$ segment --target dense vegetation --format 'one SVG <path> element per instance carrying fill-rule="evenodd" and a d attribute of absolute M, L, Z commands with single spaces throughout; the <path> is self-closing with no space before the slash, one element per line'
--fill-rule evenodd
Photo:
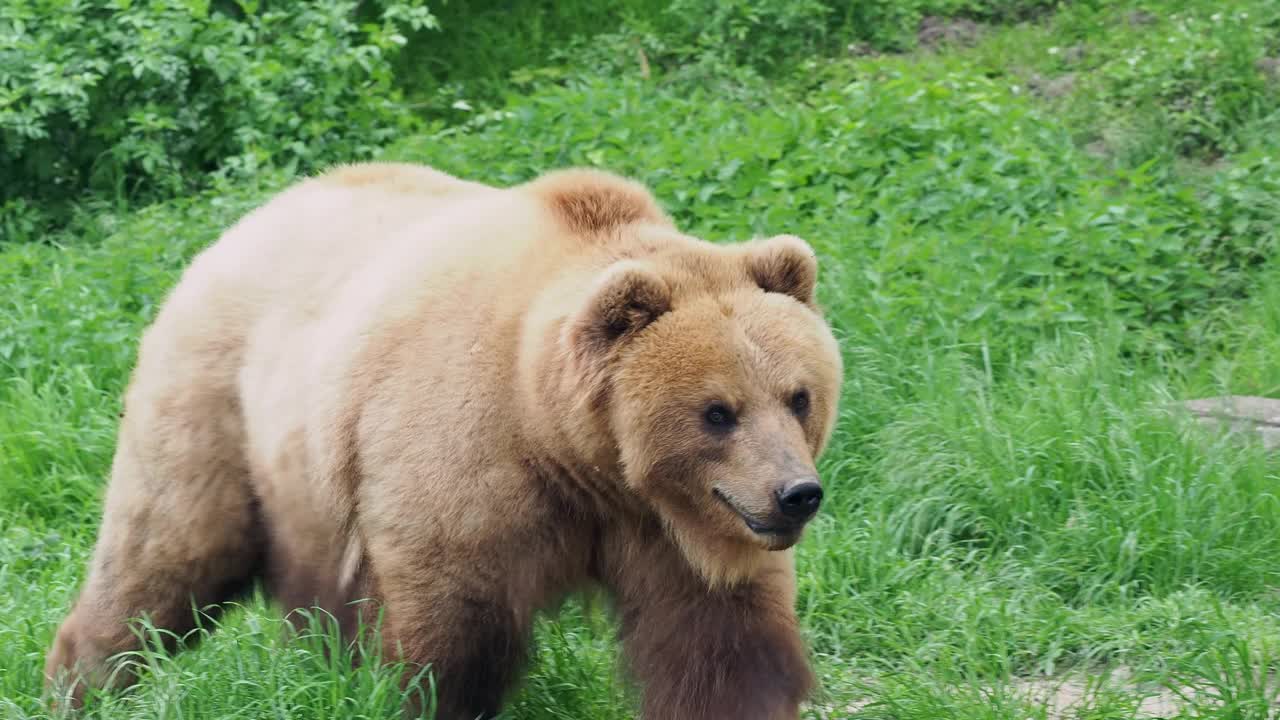
<path fill-rule="evenodd" d="M 824 464 L 830 499 L 799 551 L 800 610 L 823 685 L 806 718 L 1132 718 L 1148 694 L 1187 693 L 1164 717 L 1272 719 L 1280 635 L 1280 460 L 1255 446 L 1204 432 L 1169 409 L 1177 399 L 1221 393 L 1280 394 L 1280 6 L 1268 0 L 1047 3 L 1035 0 L 783 1 L 629 0 L 615 4 L 530 2 L 237 3 L 16 0 L 0 6 L 0 524 L 0 715 L 38 716 L 41 657 L 75 587 L 94 536 L 119 404 L 139 333 L 188 259 L 242 213 L 301 173 L 369 155 L 427 162 L 472 179 L 507 185 L 567 163 L 603 166 L 647 181 L 682 225 L 712 240 L 788 231 L 807 237 L 822 254 L 821 292 L 849 366 L 841 425 Z M 99 717 L 395 717 L 395 668 L 348 668 L 321 633 L 285 644 L 278 616 L 257 598 L 198 649 L 173 659 L 143 653 L 152 670 L 135 691 L 100 703 Z M 539 628 L 536 665 L 509 712 L 511 719 L 631 717 L 604 610 L 576 603 Z M 1070 684 L 1083 699 L 1064 711 L 1029 695 L 1041 677 Z"/>

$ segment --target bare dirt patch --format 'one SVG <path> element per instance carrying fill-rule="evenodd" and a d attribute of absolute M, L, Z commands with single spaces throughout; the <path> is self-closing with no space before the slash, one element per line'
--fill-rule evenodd
<path fill-rule="evenodd" d="M 948 45 L 960 45 L 965 46 L 974 44 L 981 36 L 983 32 L 983 26 L 976 22 L 963 18 L 948 18 L 936 16 L 926 16 L 921 20 L 917 36 L 917 42 L 922 49 L 935 49 Z"/>
<path fill-rule="evenodd" d="M 1186 698 L 1193 698 L 1197 696 L 1192 688 L 1180 688 L 1178 692 L 1166 687 L 1153 686 L 1145 687 L 1133 682 L 1125 669 L 1119 669 L 1102 682 L 1096 677 L 1081 675 L 1052 678 L 1019 679 L 1014 681 L 1014 692 L 1028 703 L 1045 709 L 1048 720 L 1064 720 L 1080 716 L 1101 687 L 1141 698 L 1133 715 L 1134 720 L 1156 720 L 1178 716 L 1186 710 L 1189 703 Z"/>
<path fill-rule="evenodd" d="M 1126 19 L 1129 25 L 1135 27 L 1142 27 L 1152 25 L 1158 21 L 1159 17 L 1151 12 L 1143 10 L 1133 10 L 1126 15 Z"/>
<path fill-rule="evenodd" d="M 1264 57 L 1257 60 L 1256 65 L 1257 69 L 1270 81 L 1280 83 L 1280 57 Z"/>
<path fill-rule="evenodd" d="M 1142 680 L 1124 665 L 1116 667 L 1073 672 L 1050 677 L 1016 677 L 998 686 L 989 686 L 979 690 L 981 695 L 996 698 L 1015 699 L 1032 707 L 1043 709 L 1045 720 L 1072 720 L 1089 716 L 1104 698 L 1119 699 L 1131 720 L 1164 720 L 1168 718 L 1197 716 L 1222 704 L 1214 691 L 1207 686 L 1173 684 L 1167 685 Z M 831 705 L 813 707 L 818 717 L 829 720 L 857 717 L 877 704 L 873 689 L 867 696 Z M 1280 684 L 1272 680 L 1266 684 L 1272 688 L 1272 707 L 1280 707 Z M 871 689 L 875 683 L 859 683 L 859 687 Z"/>
<path fill-rule="evenodd" d="M 1076 73 L 1067 73 L 1060 76 L 1048 78 L 1035 74 L 1028 78 L 1027 83 L 1028 88 L 1035 94 L 1044 98 L 1051 99 L 1061 98 L 1073 92 L 1076 88 L 1078 77 Z"/>

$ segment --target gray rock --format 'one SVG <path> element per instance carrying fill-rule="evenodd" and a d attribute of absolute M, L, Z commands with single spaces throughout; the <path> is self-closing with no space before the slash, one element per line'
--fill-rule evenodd
<path fill-rule="evenodd" d="M 1127 20 L 1130 25 L 1136 27 L 1148 26 L 1153 24 L 1158 21 L 1159 17 L 1152 13 L 1142 10 L 1137 10 L 1127 13 Z"/>
<path fill-rule="evenodd" d="M 1256 65 L 1257 69 L 1270 81 L 1275 82 L 1280 82 L 1280 57 L 1263 57 L 1257 60 Z"/>
<path fill-rule="evenodd" d="M 1072 72 L 1057 77 L 1047 78 L 1037 73 L 1033 73 L 1026 80 L 1028 89 L 1038 96 L 1051 99 L 1056 99 L 1071 93 L 1076 87 L 1077 77 L 1076 73 Z"/>
<path fill-rule="evenodd" d="M 1078 44 L 1067 48 L 1063 51 L 1062 56 L 1063 61 L 1069 65 L 1075 65 L 1081 62 L 1088 54 L 1088 49 L 1086 45 L 1082 44 Z"/>
<path fill-rule="evenodd" d="M 1192 400 L 1184 403 L 1184 407 L 1189 411 L 1203 424 L 1210 427 L 1223 428 L 1235 433 L 1250 433 L 1258 437 L 1266 449 L 1280 449 L 1280 399 L 1276 399 L 1253 396 L 1226 396 Z"/>
<path fill-rule="evenodd" d="M 971 20 L 960 18 L 947 18 L 936 16 L 925 16 L 921 20 L 917 36 L 918 44 L 927 49 L 932 49 L 944 44 L 971 45 L 978 39 L 982 32 L 982 26 Z"/>
<path fill-rule="evenodd" d="M 1111 156 L 1112 152 L 1111 148 L 1105 141 L 1097 140 L 1087 144 L 1084 149 L 1086 153 L 1094 157 L 1101 158 L 1106 158 Z"/>

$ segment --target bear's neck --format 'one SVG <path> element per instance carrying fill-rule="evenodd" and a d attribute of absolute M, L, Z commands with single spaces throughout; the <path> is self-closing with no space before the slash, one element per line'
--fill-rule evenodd
<path fill-rule="evenodd" d="M 526 439 L 539 456 L 539 462 L 555 466 L 571 481 L 593 492 L 617 495 L 616 502 L 627 502 L 619 455 L 609 423 L 607 376 L 589 371 L 576 362 L 568 343 L 566 329 L 573 311 L 583 303 L 592 284 L 590 272 L 566 272 L 560 281 L 548 286 L 530 305 L 522 321 L 516 376 L 516 388 L 522 428 Z"/>

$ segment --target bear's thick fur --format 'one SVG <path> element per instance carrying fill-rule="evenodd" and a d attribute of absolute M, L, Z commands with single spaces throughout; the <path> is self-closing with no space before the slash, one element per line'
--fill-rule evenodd
<path fill-rule="evenodd" d="M 125 405 L 100 534 L 84 585 L 46 660 L 49 683 L 76 704 L 86 687 L 108 685 L 111 655 L 137 647 L 126 621 L 147 614 L 158 625 L 181 633 L 193 626 L 193 608 L 224 604 L 258 580 L 285 609 L 319 605 L 351 628 L 357 607 L 383 609 L 387 653 L 432 666 L 442 720 L 493 715 L 520 672 L 533 616 L 580 588 L 603 587 L 617 612 L 628 667 L 643 689 L 643 712 L 650 720 L 795 718 L 812 681 L 794 612 L 793 546 L 822 497 L 814 465 L 834 425 L 842 371 L 837 344 L 815 305 L 816 258 L 804 241 L 788 235 L 720 246 L 681 234 L 643 186 L 601 171 L 564 169 L 504 190 L 409 164 L 352 165 L 296 184 L 241 220 L 193 261 L 144 335 Z"/>

